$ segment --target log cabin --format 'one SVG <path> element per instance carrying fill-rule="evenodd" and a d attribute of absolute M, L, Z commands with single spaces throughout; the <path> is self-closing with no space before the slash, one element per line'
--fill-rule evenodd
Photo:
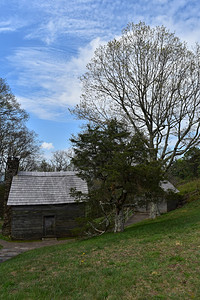
<path fill-rule="evenodd" d="M 56 238 L 69 236 L 73 235 L 73 230 L 78 226 L 77 219 L 84 216 L 85 212 L 85 203 L 75 201 L 71 194 L 71 188 L 74 188 L 84 193 L 88 192 L 87 183 L 77 176 L 76 172 L 68 171 L 66 172 L 20 172 L 15 176 L 13 178 L 7 204 L 11 209 L 11 235 L 12 239 L 23 240 L 27 240 L 47 238 Z"/>

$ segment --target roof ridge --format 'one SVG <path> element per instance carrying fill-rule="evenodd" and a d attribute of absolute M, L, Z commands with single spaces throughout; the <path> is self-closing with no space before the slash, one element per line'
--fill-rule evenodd
<path fill-rule="evenodd" d="M 77 176 L 78 173 L 75 171 L 68 171 L 52 172 L 44 172 L 32 171 L 34 172 L 26 171 L 22 171 L 18 172 L 17 176 L 30 176 L 35 177 L 33 176 L 38 177 L 57 177 L 75 175 Z"/>

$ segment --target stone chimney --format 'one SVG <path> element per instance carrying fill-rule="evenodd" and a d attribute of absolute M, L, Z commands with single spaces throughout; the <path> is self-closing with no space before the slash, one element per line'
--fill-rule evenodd
<path fill-rule="evenodd" d="M 15 157 L 11 158 L 12 157 L 8 157 L 6 168 L 5 177 L 5 190 L 4 199 L 3 212 L 3 216 L 4 222 L 2 228 L 2 233 L 4 236 L 8 236 L 11 235 L 11 207 L 7 205 L 8 197 L 9 197 L 9 193 L 11 186 L 13 176 L 17 175 L 19 166 L 19 159 Z"/>

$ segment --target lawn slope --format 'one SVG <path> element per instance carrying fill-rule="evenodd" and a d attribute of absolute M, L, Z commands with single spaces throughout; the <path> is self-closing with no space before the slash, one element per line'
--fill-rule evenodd
<path fill-rule="evenodd" d="M 194 178 L 196 179 L 191 180 L 188 182 L 181 184 L 178 188 L 180 192 L 181 195 L 183 196 L 184 200 L 191 202 L 192 201 L 200 199 L 200 179 L 198 178 Z"/>
<path fill-rule="evenodd" d="M 97 238 L 56 246 L 43 248 L 25 253 L 0 265 L 0 299 L 75 299 L 97 300 L 106 299 L 112 300 L 129 299 L 200 299 L 200 201 L 195 201 L 177 210 L 164 215 L 153 221 L 147 220 L 126 229 L 124 233 L 116 234 L 107 234 Z"/>

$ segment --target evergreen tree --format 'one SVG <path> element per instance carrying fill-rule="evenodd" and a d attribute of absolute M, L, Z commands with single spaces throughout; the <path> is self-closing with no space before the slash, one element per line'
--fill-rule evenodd
<path fill-rule="evenodd" d="M 147 190 L 150 191 L 154 185 L 159 186 L 160 176 L 155 177 L 151 175 L 154 173 L 155 168 L 152 164 L 148 162 L 148 153 L 145 145 L 141 139 L 136 135 L 132 137 L 130 133 L 125 126 L 114 119 L 107 123 L 103 129 L 98 126 L 87 125 L 87 130 L 76 137 L 72 137 L 71 141 L 74 146 L 74 151 L 75 155 L 72 162 L 79 172 L 79 176 L 88 182 L 89 192 L 86 199 L 90 208 L 90 217 L 95 218 L 98 216 L 100 211 L 104 214 L 109 213 L 114 211 L 114 231 L 119 232 L 124 230 L 124 207 L 137 205 L 137 200 L 136 195 Z M 151 176 L 151 182 L 155 181 L 153 185 L 149 185 L 148 181 Z M 145 170 L 148 170 L 146 177 Z M 161 169 L 159 166 L 159 173 Z M 79 194 L 73 193 L 79 196 Z M 144 186 L 146 190 L 142 187 Z"/>

